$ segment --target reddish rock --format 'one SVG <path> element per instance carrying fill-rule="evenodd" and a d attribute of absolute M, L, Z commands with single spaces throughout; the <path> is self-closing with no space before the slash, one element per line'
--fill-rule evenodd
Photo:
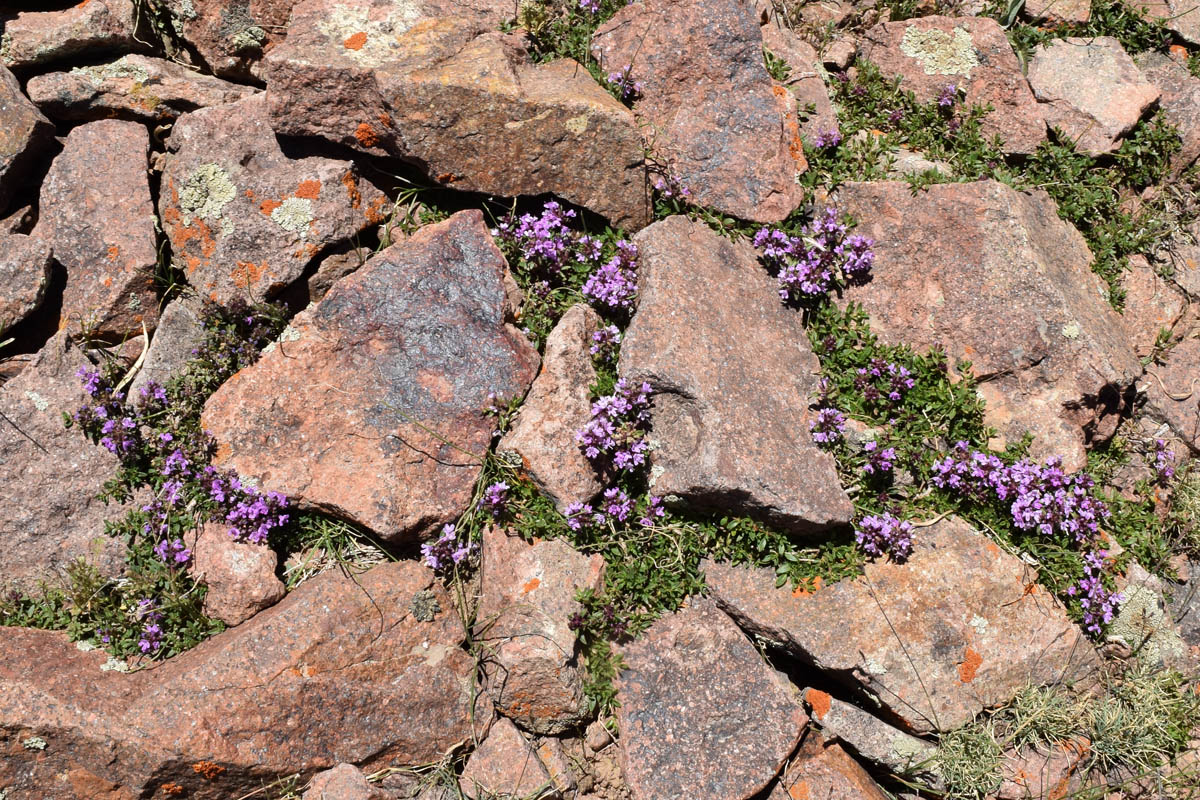
<path fill-rule="evenodd" d="M 199 108 L 234 102 L 254 94 L 255 89 L 198 73 L 178 63 L 131 53 L 107 64 L 73 68 L 69 71 L 48 73 L 32 77 L 25 86 L 30 98 L 50 118 L 62 120 L 92 120 L 115 117 L 158 123 L 171 120 Z"/>
<path fill-rule="evenodd" d="M 131 122 L 104 120 L 76 127 L 68 136 L 62 152 L 55 159 L 41 188 L 39 221 L 34 234 L 51 244 L 54 259 L 66 269 L 67 280 L 63 295 L 61 324 L 77 335 L 81 329 L 114 338 L 140 334 L 144 327 L 153 331 L 160 314 L 153 279 L 158 257 L 155 218 L 148 177 L 149 136 L 144 126 Z"/>
<path fill-rule="evenodd" d="M 534 65 L 517 38 L 494 31 L 514 10 L 510 2 L 431 0 L 400 4 L 373 0 L 305 0 L 295 7 L 287 41 L 272 50 L 265 63 L 272 123 L 279 134 L 322 137 L 370 154 L 387 155 L 418 165 L 436 182 L 458 189 L 505 196 L 553 194 L 594 211 L 625 228 L 641 228 L 648 220 L 641 136 L 631 113 L 595 82 L 583 67 L 569 59 Z"/>
<path fill-rule="evenodd" d="M 619 375 L 636 383 L 648 381 L 654 391 L 651 424 L 651 490 L 658 495 L 677 495 L 699 505 L 747 513 L 796 531 L 820 530 L 849 521 L 853 509 L 839 483 L 832 457 L 815 446 L 810 435 L 810 402 L 817 387 L 818 361 L 809 349 L 800 314 L 780 303 L 774 281 L 761 266 L 748 242 L 732 243 L 704 226 L 679 215 L 654 224 L 634 238 L 639 249 L 640 297 L 636 312 L 624 336 L 619 364 Z"/>
<path fill-rule="evenodd" d="M 307 279 L 306 285 L 310 302 L 319 302 L 338 280 L 355 271 L 361 267 L 370 253 L 353 248 L 343 252 L 334 252 L 323 258 L 318 265 L 316 271 Z"/>
<path fill-rule="evenodd" d="M 462 793 L 473 800 L 487 800 L 494 797 L 542 797 L 545 791 L 553 787 L 553 782 L 531 746 L 511 722 L 501 718 L 492 727 L 487 737 L 471 755 L 458 781 Z"/>
<path fill-rule="evenodd" d="M 920 103 L 936 100 L 946 86 L 952 84 L 965 91 L 965 106 L 990 104 L 995 109 L 983 119 L 981 131 L 985 137 L 1001 136 L 1006 153 L 1032 154 L 1047 135 L 1041 111 L 1003 30 L 994 20 L 984 17 L 955 18 L 940 16 L 927 16 L 909 20 L 883 23 L 867 30 L 859 44 L 858 58 L 874 62 L 886 76 L 901 76 L 901 89 L 913 91 Z"/>
<path fill-rule="evenodd" d="M 275 294 L 302 276 L 307 265 L 330 245 L 347 240 L 368 227 L 382 222 L 389 209 L 385 197 L 349 162 L 283 151 L 267 120 L 264 95 L 259 94 L 236 103 L 194 111 L 178 121 L 169 140 L 170 152 L 163 173 L 158 208 L 176 260 L 200 295 L 225 303 L 236 297 L 260 301 Z"/>
<path fill-rule="evenodd" d="M 236 541 L 228 536 L 227 526 L 210 523 L 202 527 L 193 546 L 192 574 L 197 581 L 208 586 L 204 601 L 204 613 L 231 626 L 238 625 L 282 599 L 285 593 L 285 586 L 276 576 L 277 556 L 271 548 L 262 545 Z"/>
<path fill-rule="evenodd" d="M 546 495 L 550 497 L 561 512 L 572 502 L 587 502 L 603 488 L 595 470 L 580 450 L 575 439 L 576 433 L 589 421 L 591 405 L 590 387 L 597 379 L 591 356 L 592 335 L 603 325 L 598 315 L 583 303 L 569 309 L 547 339 L 542 369 L 521 407 L 512 430 L 501 441 L 499 450 L 517 453 L 531 478 Z"/>
<path fill-rule="evenodd" d="M 1192 75 L 1184 62 L 1168 54 L 1152 51 L 1138 56 L 1135 61 L 1146 80 L 1161 90 L 1159 105 L 1167 122 L 1175 126 L 1182 142 L 1182 149 L 1170 157 L 1172 173 L 1178 175 L 1200 158 L 1200 79 Z"/>
<path fill-rule="evenodd" d="M 835 742 L 824 742 L 820 734 L 812 733 L 806 737 L 803 744 L 768 800 L 815 800 L 819 798 L 841 798 L 845 800 L 886 800 L 887 797 L 866 771 Z"/>
<path fill-rule="evenodd" d="M 949 730 L 972 719 L 980 710 L 1007 702 L 1024 686 L 1085 677 L 1098 663 L 1095 652 L 1056 599 L 1037 584 L 1027 564 L 1007 554 L 961 520 L 951 518 L 919 530 L 912 555 L 905 563 L 877 562 L 866 564 L 864 577 L 844 580 L 810 593 L 776 588 L 774 571 L 704 562 L 706 581 L 716 601 L 748 631 L 771 640 L 834 677 L 870 692 L 883 707 L 917 733 Z"/>
<path fill-rule="evenodd" d="M 776 776 L 798 741 L 807 719 L 790 684 L 765 663 L 751 642 L 711 601 L 696 598 L 690 607 L 657 620 L 640 638 L 620 649 L 626 663 L 616 680 L 621 768 L 634 800 L 657 800 L 661 798 L 703 797 L 707 800 L 744 800 L 764 789 Z"/>
<path fill-rule="evenodd" d="M 1140 11 L 1144 11 L 1148 18 L 1159 21 L 1182 40 L 1193 45 L 1200 45 L 1200 8 L 1188 0 L 1137 0 L 1127 3 Z"/>
<path fill-rule="evenodd" d="M 573 792 L 579 787 L 575 772 L 581 768 L 573 764 L 573 756 L 564 745 L 564 740 L 552 737 L 545 737 L 538 741 L 536 749 L 537 755 L 550 777 L 554 787 L 558 792 L 567 797 L 571 797 Z M 571 742 L 576 752 L 580 752 L 578 748 L 578 739 Z"/>
<path fill-rule="evenodd" d="M 1194 222 L 1183 229 L 1183 235 L 1178 235 L 1171 240 L 1165 253 L 1160 253 L 1160 257 L 1170 262 L 1171 267 L 1170 274 L 1171 280 L 1193 298 L 1200 298 L 1200 224 Z"/>
<path fill-rule="evenodd" d="M 9 70 L 0 65 L 0 214 L 7 209 L 18 188 L 28 175 L 33 162 L 52 142 L 54 127 L 23 94 L 19 83 Z"/>
<path fill-rule="evenodd" d="M 205 332 L 201 319 L 202 303 L 196 295 L 186 295 L 173 300 L 165 309 L 152 338 L 141 367 L 129 386 L 129 396 L 137 398 L 142 388 L 152 380 L 163 387 L 173 378 L 180 374 L 193 357 L 193 351 L 204 342 Z"/>
<path fill-rule="evenodd" d="M 806 168 L 794 102 L 788 91 L 769 77 L 762 56 L 763 36 L 751 5 L 733 0 L 646 0 L 624 7 L 593 36 L 592 50 L 607 72 L 616 72 L 632 64 L 632 77 L 643 84 L 642 98 L 633 103 L 637 117 L 648 130 L 648 144 L 653 156 L 690 190 L 692 201 L 721 213 L 759 222 L 782 221 L 800 202 L 803 194 L 795 176 Z"/>
<path fill-rule="evenodd" d="M 810 147 L 820 134 L 839 129 L 836 112 L 831 101 L 825 81 L 821 59 L 814 48 L 776 18 L 761 27 L 764 48 L 785 62 L 789 70 L 787 77 L 783 82 L 796 100 L 801 137 Z"/>
<path fill-rule="evenodd" d="M 176 783 L 187 797 L 214 800 L 240 796 L 287 774 L 306 776 L 341 763 L 356 763 L 370 770 L 432 763 L 463 741 L 486 732 L 492 710 L 472 692 L 473 661 L 461 647 L 462 628 L 449 596 L 429 570 L 414 562 L 390 563 L 351 577 L 332 570 L 310 580 L 276 606 L 153 669 L 126 674 L 98 669 L 106 660 L 100 652 L 82 653 L 59 633 L 6 627 L 0 637 L 0 727 L 44 738 L 46 750 L 20 752 L 0 769 L 19 796 L 40 796 L 28 781 L 28 763 L 50 763 L 58 774 L 77 767 L 144 797 L 164 795 L 163 786 Z M 440 609 L 432 618 L 412 611 L 415 603 Z"/>
<path fill-rule="evenodd" d="M 4 29 L 0 43 L 0 63 L 11 69 L 20 69 L 80 56 L 91 56 L 114 51 L 128 51 L 146 49 L 135 37 L 136 13 L 134 0 L 84 0 L 69 8 L 58 11 L 30 11 L 0 16 L 0 28 Z"/>
<path fill-rule="evenodd" d="M 1030 19 L 1048 21 L 1054 23 L 1085 23 L 1090 19 L 1091 7 L 1089 0 L 1026 0 L 1022 10 Z"/>
<path fill-rule="evenodd" d="M 283 40 L 295 0 L 165 0 L 177 34 L 197 51 L 205 63 L 216 75 L 244 79 L 259 72 L 257 63 L 264 53 Z"/>
<path fill-rule="evenodd" d="M 1003 442 L 1017 441 L 1026 431 L 1036 434 L 1031 453 L 1039 459 L 1060 455 L 1067 470 L 1081 469 L 1085 464 L 1084 436 L 1100 439 L 1110 436 L 1124 404 L 1124 393 L 1141 373 L 1141 366 L 1129 345 L 1121 318 L 1105 301 L 1101 280 L 1090 271 L 1091 255 L 1081 235 L 1058 217 L 1053 202 L 1042 192 L 1019 193 L 995 181 L 936 185 L 916 195 L 904 182 L 849 183 L 838 191 L 837 204 L 861 222 L 856 232 L 874 239 L 876 258 L 871 283 L 848 290 L 845 298 L 864 304 L 873 330 L 885 344 L 907 344 L 922 350 L 941 343 L 951 363 L 969 359 L 987 405 L 986 421 L 998 430 Z"/>
<path fill-rule="evenodd" d="M 75 371 L 89 362 L 82 350 L 62 332 L 51 339 L 18 375 L 0 386 L 0 539 L 0 583 L 33 590 L 41 578 L 50 578 L 80 556 L 94 562 L 104 575 L 117 575 L 123 568 L 124 546 L 104 534 L 104 521 L 121 517 L 125 508 L 109 506 L 96 498 L 105 481 L 117 474 L 118 460 L 102 448 L 92 444 L 79 430 L 64 428 L 63 413 L 74 413 L 87 398 Z"/>
<path fill-rule="evenodd" d="M 1162 331 L 1171 331 L 1182 316 L 1187 306 L 1186 297 L 1168 280 L 1160 276 L 1143 256 L 1132 256 L 1130 260 L 1129 269 L 1124 275 L 1123 285 L 1126 295 L 1122 317 L 1128 331 L 1129 340 L 1140 359 L 1148 357 L 1153 353 Z"/>
<path fill-rule="evenodd" d="M 604 561 L 598 554 L 587 558 L 559 539 L 530 545 L 493 527 L 484 532 L 481 595 L 476 617 L 475 640 L 483 645 L 486 688 L 498 711 L 529 731 L 553 735 L 583 723 L 587 710 L 580 676 L 575 666 L 575 635 L 568 622 L 583 610 L 575 598 L 580 589 L 601 590 L 603 583 Z"/>
<path fill-rule="evenodd" d="M 216 462 L 296 499 L 302 507 L 317 508 L 356 521 L 389 541 L 413 541 L 454 520 L 470 500 L 494 426 L 484 413 L 490 392 L 500 397 L 523 396 L 539 365 L 537 353 L 521 334 L 505 323 L 504 260 L 477 211 L 467 211 L 424 229 L 373 256 L 360 270 L 338 282 L 320 304 L 297 315 L 275 348 L 252 367 L 239 372 L 207 401 L 202 423 L 218 440 Z"/>
<path fill-rule="evenodd" d="M 19 234 L 7 235 L 0 232 L 0 341 L 5 332 L 27 317 L 41 305 L 51 275 L 51 251 L 49 245 L 42 240 Z"/>
<path fill-rule="evenodd" d="M 1028 79 L 1047 124 L 1061 129 L 1080 151 L 1096 156 L 1117 150 L 1122 138 L 1140 120 L 1142 115 L 1159 97 L 1160 91 L 1143 76 L 1117 39 L 1103 36 L 1055 39 L 1036 50 L 1028 66 Z"/>
<path fill-rule="evenodd" d="M 1163 422 L 1195 452 L 1200 452 L 1200 363 L 1200 338 L 1193 334 L 1170 349 L 1162 359 L 1162 363 L 1149 366 L 1145 375 L 1139 383 L 1139 391 L 1145 394 L 1147 401 L 1145 412 L 1147 416 L 1156 421 Z"/>
<path fill-rule="evenodd" d="M 1083 761 L 1089 755 L 1090 744 L 1086 738 L 1080 738 L 1037 747 L 1028 747 L 1006 752 L 1000 766 L 1002 782 L 995 792 L 997 800 L 1059 800 L 1073 795 L 1081 789 L 1085 772 Z"/>
<path fill-rule="evenodd" d="M 314 776 L 301 800 L 373 800 L 384 797 L 382 793 L 376 792 L 361 771 L 352 764 L 342 763 L 332 769 L 320 773 Z"/>

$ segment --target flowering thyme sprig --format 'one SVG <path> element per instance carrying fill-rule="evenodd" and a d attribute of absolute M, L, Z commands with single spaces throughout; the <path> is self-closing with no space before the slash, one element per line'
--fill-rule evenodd
<path fill-rule="evenodd" d="M 814 219 L 798 236 L 776 228 L 763 227 L 753 237 L 753 244 L 766 266 L 776 274 L 780 298 L 786 302 L 810 301 L 826 297 L 833 290 L 849 283 L 859 283 L 867 278 L 874 262 L 873 241 L 856 234 L 848 234 L 849 226 L 839 221 L 838 210 L 830 208 Z"/>

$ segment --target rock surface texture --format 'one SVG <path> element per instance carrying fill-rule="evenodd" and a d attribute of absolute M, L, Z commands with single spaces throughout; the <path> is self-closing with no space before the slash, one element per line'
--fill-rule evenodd
<path fill-rule="evenodd" d="M 1020 193 L 993 181 L 933 186 L 915 197 L 905 182 L 849 183 L 838 192 L 838 205 L 863 222 L 857 231 L 875 239 L 876 262 L 871 283 L 847 291 L 846 298 L 864 304 L 875 332 L 885 341 L 925 349 L 941 343 L 952 363 L 969 359 L 987 405 L 987 420 L 1007 442 L 1017 441 L 1026 431 L 1036 434 L 1032 452 L 1038 459 L 1060 454 L 1067 470 L 1085 465 L 1085 434 L 1099 439 L 1111 434 L 1128 388 L 1141 375 L 1141 366 L 1127 341 L 1122 320 L 1106 302 L 1101 282 L 1090 270 L 1091 255 L 1081 236 L 1057 217 L 1053 203 L 1043 192 Z"/>
<path fill-rule="evenodd" d="M 523 396 L 539 365 L 537 353 L 522 335 L 505 323 L 504 262 L 478 212 L 470 210 L 423 229 L 378 254 L 356 272 L 340 281 L 318 305 L 296 316 L 273 351 L 226 383 L 207 403 L 202 421 L 218 442 L 217 462 L 305 504 L 350 519 L 393 541 L 414 540 L 455 519 L 469 501 L 494 424 L 484 414 L 490 392 L 500 397 Z"/>
<path fill-rule="evenodd" d="M 0 65 L 0 214 L 7 210 L 17 189 L 32 167 L 32 161 L 51 144 L 54 128 L 22 92 L 18 81 L 8 69 Z"/>
<path fill-rule="evenodd" d="M 0 14 L 3 31 L 3 42 L 0 46 L 0 64 L 11 69 L 22 69 L 50 63 L 70 57 L 102 55 L 116 50 L 135 50 L 143 48 L 135 36 L 136 16 L 134 0 L 86 0 L 64 10 L 50 11 L 28 11 Z"/>
<path fill-rule="evenodd" d="M 1139 56 L 1134 60 L 1145 79 L 1161 91 L 1158 105 L 1162 110 L 1165 120 L 1176 127 L 1182 142 L 1181 150 L 1171 156 L 1172 173 L 1177 174 L 1187 169 L 1200 157 L 1200 78 L 1192 75 L 1183 60 L 1167 54 L 1151 52 Z"/>
<path fill-rule="evenodd" d="M 626 6 L 596 32 L 591 47 L 608 74 L 631 66 L 631 77 L 643 84 L 642 97 L 634 102 L 635 113 L 648 130 L 649 147 L 659 167 L 687 187 L 693 201 L 723 213 L 758 222 L 781 221 L 799 204 L 802 195 L 795 176 L 807 168 L 791 93 L 771 79 L 762 60 L 763 37 L 750 4 L 729 0 L 695 3 L 678 0 L 645 0 Z"/>
<path fill-rule="evenodd" d="M 864 769 L 835 742 L 824 742 L 820 734 L 812 733 L 807 736 L 768 800 L 793 800 L 797 798 L 853 798 L 857 800 L 883 800 L 887 797 Z"/>
<path fill-rule="evenodd" d="M 459 779 L 459 785 L 464 795 L 472 800 L 486 800 L 493 797 L 537 797 L 553 785 L 550 776 L 530 744 L 511 722 L 502 718 L 493 725 L 487 737 L 471 755 Z"/>
<path fill-rule="evenodd" d="M 717 603 L 749 631 L 774 642 L 822 670 L 866 691 L 914 732 L 948 731 L 972 719 L 978 711 L 1010 700 L 1024 685 L 1083 679 L 1098 665 L 1096 654 L 1055 598 L 1035 583 L 1025 563 L 1005 553 L 961 520 L 950 518 L 922 530 L 906 563 L 869 563 L 863 576 L 804 594 L 776 587 L 773 571 L 706 563 L 706 580 Z"/>
<path fill-rule="evenodd" d="M 176 0 L 167 0 L 166 5 L 172 15 L 176 34 L 197 51 L 207 66 L 217 75 L 244 79 L 260 72 L 258 62 L 264 53 L 282 41 L 295 0 Z"/>
<path fill-rule="evenodd" d="M 207 586 L 204 605 L 204 613 L 231 626 L 240 624 L 283 598 L 285 591 L 283 583 L 276 577 L 277 555 L 270 547 L 230 539 L 225 525 L 210 523 L 203 526 L 193 546 L 193 559 L 192 572 L 197 581 Z"/>
<path fill-rule="evenodd" d="M 1167 353 L 1163 364 L 1150 366 L 1139 386 L 1147 395 L 1147 411 L 1150 416 L 1169 425 L 1172 431 L 1195 452 L 1200 452 L 1200 396 L 1197 392 L 1197 386 L 1200 382 L 1200 339 L 1193 335 L 1178 344 Z"/>
<path fill-rule="evenodd" d="M 624 338 L 619 364 L 619 375 L 635 383 L 648 382 L 655 392 L 651 423 L 651 489 L 658 495 L 676 495 L 708 507 L 732 507 L 794 530 L 818 530 L 849 521 L 852 510 L 836 476 L 832 457 L 818 449 L 810 437 L 808 405 L 816 391 L 818 362 L 809 349 L 799 314 L 780 304 L 772 279 L 758 263 L 749 244 L 728 242 L 701 224 L 676 215 L 651 226 L 634 238 L 640 254 L 641 283 L 639 305 Z"/>
<path fill-rule="evenodd" d="M 45 241 L 18 234 L 7 235 L 0 232 L 0 336 L 27 317 L 42 304 L 51 275 L 51 249 Z"/>

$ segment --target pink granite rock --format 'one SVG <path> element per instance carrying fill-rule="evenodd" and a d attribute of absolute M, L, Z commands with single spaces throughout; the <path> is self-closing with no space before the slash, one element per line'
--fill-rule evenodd
<path fill-rule="evenodd" d="M 824 68 L 815 49 L 776 18 L 761 27 L 764 48 L 785 62 L 789 71 L 783 83 L 796 99 L 801 138 L 811 146 L 819 134 L 838 130 L 838 120 L 824 78 Z"/>
<path fill-rule="evenodd" d="M 165 4 L 171 15 L 176 34 L 195 49 L 212 72 L 219 76 L 243 79 L 259 75 L 258 62 L 264 54 L 283 40 L 295 0 L 166 0 Z"/>
<path fill-rule="evenodd" d="M 21 69 L 49 63 L 73 57 L 90 56 L 116 51 L 128 51 L 145 49 L 135 35 L 136 13 L 134 0 L 84 0 L 70 7 L 56 11 L 30 11 L 0 14 L 0 26 L 3 30 L 3 38 L 0 42 L 0 63 L 11 69 Z"/>
<path fill-rule="evenodd" d="M 285 593 L 285 586 L 276 576 L 277 556 L 271 548 L 263 545 L 237 541 L 229 537 L 225 525 L 209 523 L 202 527 L 192 548 L 193 564 L 191 568 L 194 578 L 208 587 L 204 601 L 204 613 L 231 626 L 238 625 L 282 599 Z"/>
<path fill-rule="evenodd" d="M 826 741 L 819 733 L 813 732 L 808 735 L 773 791 L 767 800 L 785 800 L 827 798 L 843 798 L 847 800 L 886 800 L 887 797 L 866 771 L 835 741 Z"/>
<path fill-rule="evenodd" d="M 1125 0 L 1126 4 L 1140 11 L 1144 9 L 1149 18 L 1160 22 L 1182 40 L 1193 45 L 1200 45 L 1200 8 L 1188 0 Z"/>
<path fill-rule="evenodd" d="M 1089 0 L 1026 0 L 1023 10 L 1026 15 L 1035 20 L 1043 20 L 1054 23 L 1086 23 L 1091 17 L 1091 5 Z"/>
<path fill-rule="evenodd" d="M 1182 149 L 1170 157 L 1172 174 L 1179 175 L 1200 157 L 1200 78 L 1193 76 L 1182 59 L 1161 52 L 1147 52 L 1134 59 L 1146 80 L 1161 90 L 1159 105 L 1167 122 L 1175 126 L 1182 141 Z"/>
<path fill-rule="evenodd" d="M 51 249 L 45 241 L 20 234 L 0 234 L 0 340 L 4 339 L 3 334 L 36 310 L 42 304 L 51 273 Z"/>
<path fill-rule="evenodd" d="M 28 176 L 37 157 L 48 149 L 52 142 L 54 127 L 23 94 L 18 81 L 7 68 L 0 66 L 0 214 L 6 211 L 22 184 Z"/>
<path fill-rule="evenodd" d="M 1160 276 L 1143 256 L 1134 256 L 1130 258 L 1129 270 L 1124 275 L 1123 284 L 1126 294 L 1122 318 L 1128 331 L 1129 339 L 1136 354 L 1142 359 L 1152 355 L 1163 331 L 1171 332 L 1180 320 L 1187 306 L 1186 296 L 1170 281 Z"/>
<path fill-rule="evenodd" d="M 507 719 L 500 719 L 492 727 L 487 737 L 470 756 L 458 780 L 461 791 L 472 800 L 488 800 L 495 797 L 513 798 L 541 797 L 545 791 L 553 786 L 552 780 L 528 741 Z"/>

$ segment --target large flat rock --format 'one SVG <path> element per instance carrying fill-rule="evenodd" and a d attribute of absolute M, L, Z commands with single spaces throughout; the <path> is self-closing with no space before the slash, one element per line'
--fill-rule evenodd
<path fill-rule="evenodd" d="M 1194 452 L 1200 453 L 1200 395 L 1197 390 L 1200 383 L 1200 338 L 1191 335 L 1169 350 L 1163 359 L 1163 363 L 1149 366 L 1146 374 L 1139 384 L 1139 388 L 1147 397 L 1146 414 L 1158 422 L 1165 422 L 1176 435 Z"/>
<path fill-rule="evenodd" d="M 794 531 L 813 531 L 848 522 L 853 508 L 839 484 L 832 456 L 818 449 L 810 437 L 810 403 L 817 385 L 819 364 L 809 349 L 800 314 L 780 303 L 777 288 L 747 243 L 731 243 L 701 224 L 676 215 L 649 227 L 634 238 L 639 249 L 640 295 L 637 309 L 622 342 L 618 373 L 635 385 L 648 381 L 654 391 L 651 415 L 651 490 L 658 495 L 676 495 L 702 506 L 748 513 Z"/>
<path fill-rule="evenodd" d="M 1056 599 L 1037 584 L 1027 565 L 1006 553 L 960 519 L 949 518 L 919 531 L 912 556 L 904 563 L 868 562 L 863 576 L 838 582 L 810 593 L 775 587 L 775 571 L 704 562 L 707 584 L 716 602 L 748 631 L 773 642 L 853 688 L 864 690 L 885 710 L 917 733 L 950 730 L 972 719 L 980 710 L 1007 702 L 1024 686 L 1085 678 L 1099 663 L 1093 648 Z"/>
<path fill-rule="evenodd" d="M 297 315 L 277 345 L 254 365 L 236 374 L 207 401 L 202 422 L 218 441 L 216 465 L 232 467 L 263 485 L 292 496 L 303 507 L 318 508 L 360 523 L 387 539 L 412 541 L 455 519 L 469 501 L 495 426 L 484 414 L 490 392 L 505 398 L 524 395 L 538 370 L 538 355 L 526 339 L 505 321 L 507 310 L 503 281 L 507 266 L 477 211 L 464 211 L 442 223 L 426 227 L 374 256 L 361 269 L 339 281 L 318 305 Z"/>

